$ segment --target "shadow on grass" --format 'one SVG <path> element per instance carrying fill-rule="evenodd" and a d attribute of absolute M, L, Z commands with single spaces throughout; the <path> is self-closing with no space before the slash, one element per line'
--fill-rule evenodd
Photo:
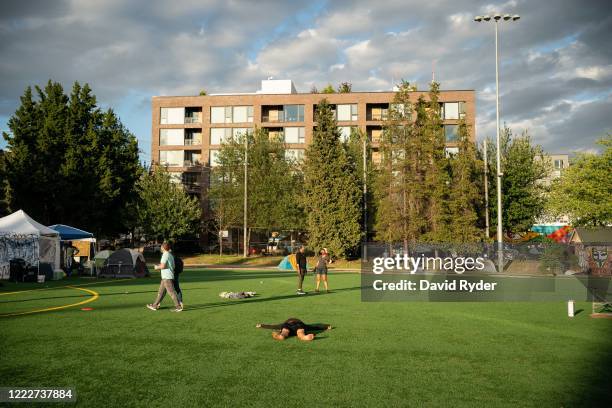
<path fill-rule="evenodd" d="M 607 339 L 607 344 L 603 347 L 606 349 L 593 350 L 591 359 L 584 362 L 584 370 L 578 373 L 578 380 L 580 384 L 588 383 L 582 387 L 575 387 L 574 400 L 569 402 L 564 406 L 587 407 L 612 407 L 612 389 L 610 386 L 610 369 L 612 365 L 612 324 L 608 324 L 606 328 L 602 332 L 602 339 Z M 612 321 L 602 322 L 603 324 L 612 323 Z M 598 319 L 591 319 L 594 321 Z"/>
<path fill-rule="evenodd" d="M 287 294 L 289 295 L 284 295 L 268 297 L 259 297 L 243 299 L 228 300 L 224 302 L 218 302 L 202 304 L 193 304 L 195 305 L 188 304 L 183 312 L 188 312 L 212 308 L 221 307 L 242 305 L 254 303 L 301 298 L 306 298 L 311 297 L 308 295 Z M 355 286 L 357 287 L 344 288 L 333 290 L 335 291 L 327 295 L 332 295 L 336 293 L 359 290 L 362 286 Z"/>
<path fill-rule="evenodd" d="M 4 286 L 0 293 L 38 290 L 42 291 L 63 288 L 67 286 L 85 287 L 98 288 L 103 288 L 115 286 L 119 283 L 123 285 L 133 286 L 154 284 L 159 285 L 159 277 L 156 273 L 156 276 L 145 278 L 124 278 L 120 279 L 106 278 L 93 279 L 89 278 L 71 278 L 58 281 L 46 282 L 47 287 L 43 287 L 38 283 L 10 283 Z M 201 270 L 186 270 L 181 276 L 180 283 L 199 282 L 207 282 L 233 280 L 248 279 L 283 278 L 292 277 L 296 276 L 295 272 L 268 271 L 254 272 L 209 269 Z"/>

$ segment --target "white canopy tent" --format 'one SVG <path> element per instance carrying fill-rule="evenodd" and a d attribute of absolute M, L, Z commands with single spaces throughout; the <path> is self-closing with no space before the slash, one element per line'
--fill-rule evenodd
<path fill-rule="evenodd" d="M 42 263 L 50 264 L 55 271 L 60 271 L 60 238 L 58 232 L 35 221 L 22 210 L 16 212 L 0 219 L 0 263 L 8 263 L 11 259 L 18 258 L 24 259 L 31 264 L 39 266 Z"/>

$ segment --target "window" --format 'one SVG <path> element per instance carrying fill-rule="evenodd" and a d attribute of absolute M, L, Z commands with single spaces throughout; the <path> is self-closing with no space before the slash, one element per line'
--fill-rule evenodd
<path fill-rule="evenodd" d="M 285 152 L 285 156 L 286 160 L 291 161 L 299 161 L 303 160 L 304 156 L 304 149 L 286 149 Z"/>
<path fill-rule="evenodd" d="M 249 128 L 232 128 L 232 136 L 234 140 L 237 140 L 242 136 L 246 135 L 247 133 L 251 133 L 252 130 Z"/>
<path fill-rule="evenodd" d="M 459 153 L 459 148 L 457 147 L 449 147 L 445 148 L 445 153 L 447 158 L 454 156 Z"/>
<path fill-rule="evenodd" d="M 441 104 L 441 117 L 445 120 L 457 120 L 465 118 L 465 102 L 446 102 Z"/>
<path fill-rule="evenodd" d="M 238 137 L 252 131 L 252 128 L 210 128 L 210 145 L 218 145 L 229 142 L 229 141 L 238 139 Z"/>
<path fill-rule="evenodd" d="M 341 104 L 337 106 L 337 121 L 357 121 L 357 104 Z"/>
<path fill-rule="evenodd" d="M 210 119 L 211 123 L 225 123 L 225 107 L 211 107 L 211 117 Z"/>
<path fill-rule="evenodd" d="M 219 152 L 219 150 L 215 150 L 211 149 L 210 151 L 209 149 L 209 165 L 212 167 L 218 166 L 220 164 L 218 160 Z"/>
<path fill-rule="evenodd" d="M 211 123 L 253 123 L 253 106 L 223 106 L 221 107 L 211 107 Z"/>
<path fill-rule="evenodd" d="M 454 142 L 458 141 L 458 125 L 444 125 L 444 127 L 446 142 Z"/>
<path fill-rule="evenodd" d="M 285 143 L 305 143 L 305 127 L 285 127 L 284 132 L 285 137 L 284 139 Z"/>
<path fill-rule="evenodd" d="M 343 143 L 349 140 L 352 132 L 356 127 L 347 126 L 343 126 L 341 127 L 337 127 L 340 132 L 340 139 Z"/>
<path fill-rule="evenodd" d="M 183 162 L 183 158 L 184 150 L 169 150 L 167 151 L 160 151 L 159 154 L 160 155 L 159 160 L 161 165 L 173 167 L 178 167 L 182 166 Z"/>
<path fill-rule="evenodd" d="M 228 141 L 231 140 L 232 134 L 232 128 L 210 128 L 210 145 L 219 145 Z"/>
<path fill-rule="evenodd" d="M 184 145 L 184 129 L 160 129 L 159 142 L 159 146 L 178 145 Z"/>
<path fill-rule="evenodd" d="M 161 108 L 160 115 L 160 124 L 183 124 L 185 117 L 185 108 Z"/>
<path fill-rule="evenodd" d="M 304 122 L 304 105 L 284 105 L 284 122 Z"/>
<path fill-rule="evenodd" d="M 247 106 L 235 106 L 237 107 L 233 107 L 233 123 L 246 123 L 247 121 Z"/>
<path fill-rule="evenodd" d="M 459 118 L 459 104 L 458 102 L 454 102 L 448 103 L 448 102 L 443 104 L 442 110 L 443 114 L 443 118 L 446 120 L 458 120 Z"/>
<path fill-rule="evenodd" d="M 558 160 L 554 160 L 554 169 L 556 170 L 560 170 L 564 168 L 564 164 L 563 160 L 556 159 Z"/>

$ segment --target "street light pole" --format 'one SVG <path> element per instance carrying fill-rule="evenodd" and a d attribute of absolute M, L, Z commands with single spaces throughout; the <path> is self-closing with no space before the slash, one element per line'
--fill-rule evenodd
<path fill-rule="evenodd" d="M 499 63 L 498 40 L 498 23 L 502 18 L 506 21 L 516 21 L 520 19 L 519 15 L 510 16 L 508 13 L 503 16 L 500 14 L 496 14 L 491 17 L 487 15 L 483 16 L 477 16 L 473 19 L 477 22 L 488 21 L 493 20 L 495 24 L 495 52 L 496 108 L 496 149 L 497 203 L 497 217 L 498 269 L 499 273 L 503 271 L 503 240 L 502 217 L 502 201 L 501 196 L 502 192 L 501 187 L 502 176 L 501 167 L 500 130 L 499 88 Z"/>
<path fill-rule="evenodd" d="M 488 147 L 487 140 L 485 137 L 484 142 L 484 148 L 483 146 L 484 154 L 484 175 L 485 209 L 485 235 L 488 240 L 490 238 L 489 217 L 489 204 L 488 181 Z"/>
<path fill-rule="evenodd" d="M 498 271 L 503 273 L 503 251 L 502 208 L 502 191 L 501 187 L 502 177 L 501 169 L 500 134 L 500 121 L 499 98 L 499 65 L 498 42 L 498 19 L 495 19 L 495 56 L 496 78 L 496 171 L 497 181 L 496 185 L 497 189 L 497 219 L 498 265 Z"/>
<path fill-rule="evenodd" d="M 243 233 L 243 256 L 247 258 L 248 254 L 247 224 L 248 216 L 247 212 L 248 210 L 248 201 L 247 197 L 248 187 L 248 135 L 245 131 L 245 139 L 244 170 L 244 210 Z"/>
<path fill-rule="evenodd" d="M 367 134 L 362 133 L 361 135 L 363 140 L 363 199 L 363 218 L 364 240 L 362 259 L 367 259 L 368 228 L 368 221 L 367 217 L 368 213 L 367 200 Z"/>

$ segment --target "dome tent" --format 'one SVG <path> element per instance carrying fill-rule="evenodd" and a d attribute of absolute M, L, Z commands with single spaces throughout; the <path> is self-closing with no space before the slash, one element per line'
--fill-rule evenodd
<path fill-rule="evenodd" d="M 98 277 L 145 277 L 149 276 L 149 272 L 143 254 L 135 250 L 126 248 L 115 251 L 106 258 L 104 265 L 98 272 Z"/>

